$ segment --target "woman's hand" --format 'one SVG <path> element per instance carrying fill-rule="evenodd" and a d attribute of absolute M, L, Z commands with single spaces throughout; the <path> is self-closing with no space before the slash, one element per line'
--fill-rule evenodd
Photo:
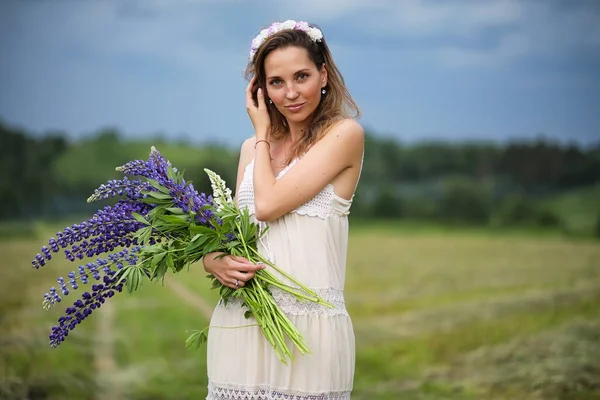
<path fill-rule="evenodd" d="M 238 289 L 242 287 L 251 279 L 252 279 L 257 271 L 265 268 L 264 266 L 255 264 L 242 257 L 237 257 L 229 255 L 216 259 L 214 259 L 223 253 L 218 252 L 206 254 L 203 260 L 204 267 L 206 271 L 214 276 L 224 285 L 233 289 Z"/>
<path fill-rule="evenodd" d="M 258 88 L 257 95 L 258 105 L 255 104 L 253 97 L 253 88 L 256 82 L 256 77 L 253 77 L 246 89 L 246 105 L 247 111 L 255 130 L 257 139 L 268 140 L 270 131 L 271 123 L 262 87 Z"/>

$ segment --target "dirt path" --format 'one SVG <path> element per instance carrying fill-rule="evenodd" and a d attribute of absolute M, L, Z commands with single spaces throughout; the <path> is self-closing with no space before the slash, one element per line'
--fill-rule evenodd
<path fill-rule="evenodd" d="M 102 306 L 100 310 L 97 310 L 97 329 L 95 333 L 94 360 L 94 364 L 97 375 L 98 392 L 95 399 L 125 400 L 122 384 L 126 386 L 128 379 L 124 377 L 130 375 L 124 370 L 119 370 L 115 357 L 114 351 L 115 341 L 115 326 L 116 304 L 110 301 L 106 301 Z M 165 279 L 165 285 L 176 295 L 181 299 L 199 311 L 205 318 L 210 319 L 214 308 L 204 299 L 191 291 L 179 282 L 167 276 Z M 132 307 L 141 306 L 145 304 L 136 304 Z M 144 305 L 148 308 L 148 303 Z"/>
<path fill-rule="evenodd" d="M 118 367 L 114 355 L 115 329 L 114 322 L 116 311 L 116 305 L 110 301 L 106 301 L 99 310 L 95 311 L 98 313 L 96 337 L 94 349 L 94 363 L 97 374 L 97 383 L 99 387 L 99 392 L 95 395 L 98 400 L 103 399 L 120 400 L 124 399 L 121 389 L 114 378 L 117 374 Z"/>
<path fill-rule="evenodd" d="M 185 301 L 190 305 L 197 309 L 205 318 L 210 319 L 212 315 L 214 306 L 212 306 L 204 299 L 188 289 L 183 285 L 179 282 L 172 278 L 165 276 L 165 285 L 170 289 L 178 296 Z"/>

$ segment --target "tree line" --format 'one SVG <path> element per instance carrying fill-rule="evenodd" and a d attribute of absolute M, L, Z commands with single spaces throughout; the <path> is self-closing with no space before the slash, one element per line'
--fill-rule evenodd
<path fill-rule="evenodd" d="M 533 140 L 514 140 L 503 144 L 490 142 L 426 142 L 407 144 L 369 132 L 366 138 L 364 166 L 351 217 L 358 219 L 381 218 L 433 219 L 437 221 L 486 224 L 495 219 L 507 224 L 522 221 L 543 225 L 560 225 L 560 217 L 535 206 L 537 200 L 569 190 L 596 185 L 600 180 L 600 145 L 585 147 L 574 144 L 562 144 L 542 138 Z M 76 141 L 69 140 L 66 134 L 59 132 L 36 135 L 0 121 L 0 219 L 30 218 L 62 216 L 71 212 L 88 212 L 99 205 L 85 205 L 85 200 L 94 189 L 107 180 L 120 177 L 113 168 L 135 158 L 146 158 L 151 140 L 129 141 L 116 129 L 102 129 L 92 136 Z M 200 191 L 211 191 L 203 169 L 207 167 L 219 172 L 233 186 L 236 177 L 238 149 L 210 144 L 195 147 L 185 143 L 163 142 L 163 152 L 176 166 L 186 170 L 186 175 Z"/>

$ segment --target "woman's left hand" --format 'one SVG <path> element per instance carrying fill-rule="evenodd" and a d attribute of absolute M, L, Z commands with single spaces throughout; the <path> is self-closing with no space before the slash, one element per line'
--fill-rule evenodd
<path fill-rule="evenodd" d="M 262 88 L 259 88 L 257 93 L 258 105 L 254 102 L 252 90 L 256 81 L 256 77 L 253 77 L 246 89 L 246 106 L 248 114 L 254 127 L 257 139 L 268 139 L 271 123 Z"/>

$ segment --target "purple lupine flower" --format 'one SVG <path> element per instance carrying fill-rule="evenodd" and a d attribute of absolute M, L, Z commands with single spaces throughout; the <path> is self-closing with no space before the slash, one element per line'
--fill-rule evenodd
<path fill-rule="evenodd" d="M 150 190 L 151 186 L 146 182 L 140 179 L 131 180 L 125 177 L 121 180 L 111 180 L 104 184 L 100 185 L 88 199 L 88 202 L 120 196 L 125 196 L 130 199 L 135 200 L 142 197 L 141 192 L 143 191 Z"/>
<path fill-rule="evenodd" d="M 96 284 L 92 286 L 92 292 L 84 292 L 80 299 L 76 300 L 73 304 L 65 310 L 65 315 L 58 318 L 58 325 L 52 327 L 52 332 L 49 337 L 51 347 L 56 347 L 65 340 L 70 332 L 96 309 L 101 307 L 105 300 L 114 296 L 115 292 L 121 292 L 123 288 L 123 281 L 117 284 L 118 278 L 113 276 L 105 275 L 101 284 Z"/>
<path fill-rule="evenodd" d="M 144 225 L 135 220 L 132 214 L 137 213 L 145 215 L 152 209 L 151 205 L 140 201 L 122 200 L 112 206 L 107 206 L 97 212 L 91 218 L 84 222 L 72 225 L 57 233 L 57 238 L 50 238 L 49 243 L 50 249 L 45 246 L 41 249 L 44 256 L 37 254 L 31 265 L 36 269 L 45 265 L 46 261 L 51 259 L 50 251 L 57 252 L 62 248 L 67 259 L 72 261 L 86 257 L 92 257 L 104 253 L 110 252 L 119 247 L 128 247 L 137 243 L 132 235 Z"/>
<path fill-rule="evenodd" d="M 52 258 L 52 254 L 63 250 L 66 258 L 71 261 L 108 253 L 107 257 L 82 265 L 57 280 L 58 288 L 53 287 L 44 296 L 44 308 L 50 308 L 63 300 L 61 296 L 68 296 L 71 290 L 77 290 L 80 285 L 88 285 L 91 281 L 102 282 L 93 284 L 90 291 L 84 292 L 79 300 L 75 301 L 58 320 L 58 325 L 53 327 L 50 336 L 50 343 L 52 347 L 58 346 L 74 328 L 116 292 L 122 291 L 124 281 L 118 283 L 118 272 L 126 265 L 136 265 L 141 248 L 134 236 L 145 224 L 135 219 L 133 215 L 137 213 L 145 217 L 156 207 L 148 193 L 158 191 L 169 194 L 171 205 L 195 216 L 195 222 L 210 228 L 214 215 L 206 206 L 213 206 L 213 199 L 204 193 L 198 193 L 191 184 L 184 181 L 181 176 L 173 177 L 174 168 L 154 147 L 147 161 L 134 160 L 116 169 L 128 175 L 134 175 L 142 179 L 132 179 L 112 180 L 100 186 L 87 201 L 92 201 L 119 196 L 125 196 L 112 206 L 107 206 L 100 209 L 88 220 L 65 228 L 48 241 L 48 246 L 44 246 L 32 262 L 34 268 L 39 268 Z M 151 236 L 148 240 L 150 244 L 162 241 L 160 236 Z M 150 279 L 150 272 L 143 270 L 146 276 Z M 123 249 L 113 253 L 118 247 Z M 162 185 L 160 189 L 154 185 Z"/>
<path fill-rule="evenodd" d="M 141 160 L 134 160 L 127 163 L 122 166 L 116 168 L 116 170 L 122 172 L 127 175 L 135 176 L 139 176 L 155 180 L 162 184 L 163 184 L 169 181 L 168 172 L 169 167 L 171 167 L 171 163 L 162 156 L 159 151 L 153 147 L 149 157 L 147 161 Z"/>
<path fill-rule="evenodd" d="M 179 208 L 186 212 L 192 211 L 196 213 L 196 222 L 205 225 L 214 215 L 208 210 L 201 210 L 204 205 L 212 205 L 212 198 L 204 193 L 200 194 L 194 188 L 191 183 L 187 183 L 183 179 L 181 183 L 177 183 L 169 177 L 168 171 L 171 166 L 170 162 L 160 154 L 161 153 L 153 147 L 149 157 L 148 161 L 138 160 L 133 160 L 116 169 L 127 175 L 135 176 L 139 176 L 154 180 L 167 189 L 174 202 L 174 206 Z"/>
<path fill-rule="evenodd" d="M 147 196 L 146 192 L 157 190 L 141 179 L 130 180 L 126 177 L 122 180 L 112 180 L 98 188 L 88 201 L 96 200 L 123 194 L 127 197 L 111 206 L 107 206 L 99 210 L 89 220 L 70 226 L 56 233 L 57 238 L 50 238 L 48 245 L 42 248 L 42 254 L 37 253 L 31 265 L 36 269 L 45 265 L 52 257 L 52 252 L 57 253 L 62 248 L 67 259 L 73 261 L 110 252 L 119 247 L 128 247 L 138 244 L 132 235 L 144 226 L 132 216 L 134 212 L 144 216 L 156 206 L 141 200 Z M 180 183 L 169 177 L 169 169 L 173 169 L 170 162 L 163 157 L 157 149 L 153 148 L 147 161 L 133 160 L 116 169 L 126 174 L 154 180 L 164 187 L 173 199 L 173 206 L 187 212 L 195 212 L 195 222 L 201 225 L 209 226 L 214 214 L 203 206 L 212 205 L 212 197 L 195 190 L 191 183 L 186 183 L 182 178 Z"/>
<path fill-rule="evenodd" d="M 67 274 L 73 289 L 77 289 L 76 282 L 78 278 L 83 282 L 82 276 L 87 276 L 86 270 L 93 274 L 95 280 L 103 282 L 91 285 L 91 292 L 87 291 L 82 294 L 80 298 L 65 310 L 65 314 L 58 319 L 58 325 L 52 327 L 52 332 L 49 336 L 51 347 L 56 347 L 63 342 L 70 332 L 97 308 L 101 307 L 105 300 L 112 297 L 117 292 L 121 292 L 126 281 L 125 279 L 118 283 L 119 279 L 117 272 L 123 268 L 123 262 L 134 266 L 139 259 L 140 246 L 136 246 L 130 250 L 124 249 L 108 256 L 108 261 L 104 259 L 99 259 L 95 262 L 90 262 L 85 266 L 80 266 L 77 274 L 73 271 Z M 45 294 L 44 305 L 46 309 L 62 301 L 55 288 L 51 288 L 49 293 Z M 62 277 L 58 279 L 60 287 L 67 288 Z M 102 279 L 99 273 L 100 267 L 104 273 Z M 68 296 L 67 290 L 62 293 Z M 117 268 L 111 268 L 112 264 Z"/>
<path fill-rule="evenodd" d="M 119 252 L 108 255 L 107 259 L 98 258 L 95 262 L 89 262 L 85 265 L 79 265 L 77 272 L 72 271 L 67 274 L 68 284 L 64 278 L 60 276 L 57 280 L 62 296 L 66 296 L 70 293 L 69 284 L 73 290 L 79 289 L 78 280 L 81 284 L 88 285 L 90 277 L 96 281 L 101 279 L 100 271 L 104 272 L 104 275 L 112 277 L 117 271 L 123 269 L 124 263 L 135 266 L 139 258 L 138 254 L 141 250 L 141 246 L 136 246 L 130 249 L 123 249 Z M 53 286 L 44 296 L 43 307 L 47 309 L 62 301 L 62 297 Z M 111 268 L 111 265 L 115 265 L 116 269 Z"/>

